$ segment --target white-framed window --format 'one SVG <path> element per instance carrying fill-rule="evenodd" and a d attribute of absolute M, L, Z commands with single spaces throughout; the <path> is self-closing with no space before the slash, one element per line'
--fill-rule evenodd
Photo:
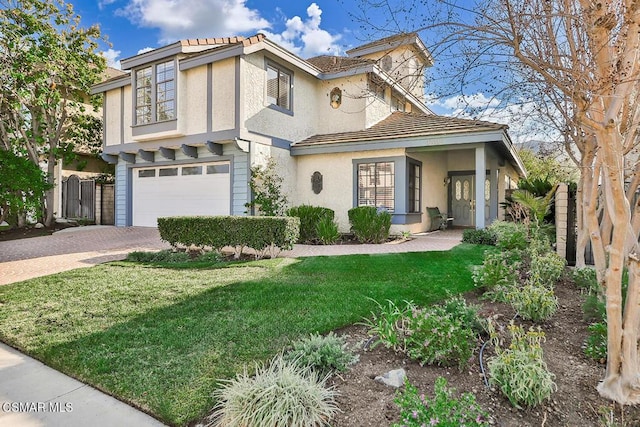
<path fill-rule="evenodd" d="M 292 111 L 293 85 L 293 73 L 274 63 L 268 62 L 266 66 L 267 82 L 267 104 L 278 107 L 283 110 Z"/>
<path fill-rule="evenodd" d="M 142 68 L 135 71 L 135 125 L 142 125 L 176 119 L 176 97 L 175 74 L 175 64 L 173 60 L 169 60 Z"/>

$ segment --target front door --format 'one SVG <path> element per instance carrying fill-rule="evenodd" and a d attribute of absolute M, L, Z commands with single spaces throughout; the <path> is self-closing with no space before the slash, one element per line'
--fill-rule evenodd
<path fill-rule="evenodd" d="M 475 184 L 475 175 L 460 175 L 452 177 L 451 190 L 451 205 L 452 211 L 449 217 L 453 217 L 453 225 L 456 226 L 470 227 L 475 225 Z"/>

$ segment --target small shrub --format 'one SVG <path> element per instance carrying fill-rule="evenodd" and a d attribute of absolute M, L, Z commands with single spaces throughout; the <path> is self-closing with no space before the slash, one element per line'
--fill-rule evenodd
<path fill-rule="evenodd" d="M 391 214 L 385 210 L 380 210 L 372 206 L 361 206 L 349 210 L 348 215 L 349 221 L 351 225 L 351 229 L 357 240 L 363 243 L 382 243 L 386 241 L 389 236 L 389 232 L 391 224 Z"/>
<path fill-rule="evenodd" d="M 510 254 L 505 252 L 500 253 L 492 253 L 486 254 L 482 266 L 477 267 L 473 272 L 473 278 L 475 286 L 485 290 L 484 296 L 492 301 L 497 301 L 506 302 L 506 295 L 510 290 L 516 286 L 519 278 L 518 270 L 521 264 L 510 258 Z"/>
<path fill-rule="evenodd" d="M 270 427 L 281 426 L 298 427 L 328 425 L 329 420 L 338 410 L 334 400 L 336 393 L 332 388 L 325 388 L 326 379 L 319 379 L 318 374 L 309 368 L 285 361 L 281 356 L 276 356 L 268 366 L 257 367 L 255 376 L 250 376 L 246 370 L 231 380 L 226 380 L 224 385 L 214 392 L 214 398 L 219 402 L 214 412 L 215 426 L 263 426 Z"/>
<path fill-rule="evenodd" d="M 327 336 L 313 335 L 307 338 L 299 340 L 293 343 L 293 348 L 288 352 L 284 354 L 285 360 L 295 362 L 304 366 L 308 366 L 315 371 L 322 377 L 337 372 L 343 372 L 347 370 L 349 366 L 357 362 L 358 356 L 348 349 L 345 338 L 337 336 L 331 332 Z"/>
<path fill-rule="evenodd" d="M 496 235 L 496 246 L 503 250 L 523 250 L 528 246 L 527 237 L 527 230 L 525 226 L 520 223 L 501 221 L 494 221 L 487 229 Z"/>
<path fill-rule="evenodd" d="M 412 303 L 405 301 L 405 308 L 398 307 L 394 302 L 387 300 L 387 305 L 383 306 L 374 300 L 378 307 L 378 313 L 372 312 L 372 319 L 366 319 L 363 323 L 369 330 L 369 334 L 378 338 L 373 342 L 372 347 L 373 348 L 382 343 L 386 348 L 390 348 L 396 351 L 404 352 L 406 349 L 403 335 L 408 317 L 411 312 Z"/>
<path fill-rule="evenodd" d="M 409 357 L 420 362 L 421 365 L 428 364 L 435 364 L 445 366 L 457 365 L 461 369 L 467 364 L 472 355 L 475 344 L 475 335 L 471 328 L 464 325 L 462 320 L 449 313 L 441 305 L 427 309 L 420 309 L 412 306 L 412 313 L 406 324 L 404 332 L 406 352 Z"/>
<path fill-rule="evenodd" d="M 317 223 L 316 228 L 317 237 L 321 244 L 325 245 L 329 245 L 334 244 L 340 239 L 341 235 L 338 229 L 338 226 L 332 218 L 325 216 Z"/>
<path fill-rule="evenodd" d="M 491 245 L 496 245 L 496 235 L 489 230 L 485 229 L 465 229 L 463 232 L 463 236 L 462 241 L 466 243 L 474 244 Z"/>
<path fill-rule="evenodd" d="M 405 302 L 405 308 L 400 308 L 389 300 L 386 308 L 378 303 L 381 313 L 372 317 L 364 323 L 369 329 L 369 335 L 373 335 L 378 337 L 373 346 L 383 343 L 385 347 L 407 354 L 410 358 L 418 361 L 422 364 L 436 364 L 445 366 L 458 365 L 459 369 L 466 365 L 473 352 L 476 335 L 472 329 L 478 317 L 472 312 L 473 308 L 454 300 L 450 302 L 448 306 L 444 305 L 427 308 L 419 308 L 411 302 Z"/>
<path fill-rule="evenodd" d="M 585 355 L 595 360 L 604 362 L 607 357 L 607 325 L 604 321 L 590 324 L 588 327 L 589 334 L 584 345 L 584 351 Z"/>
<path fill-rule="evenodd" d="M 590 293 L 598 293 L 600 289 L 597 279 L 596 272 L 594 268 L 577 268 L 572 271 L 571 276 L 574 281 L 578 287 Z"/>
<path fill-rule="evenodd" d="M 447 388 L 447 382 L 445 378 L 439 376 L 434 383 L 434 397 L 430 398 L 419 394 L 418 389 L 407 381 L 405 383 L 405 390 L 397 395 L 394 401 L 401 409 L 401 422 L 393 424 L 393 427 L 418 427 L 430 425 L 437 426 L 455 426 L 486 427 L 490 426 L 488 414 L 475 402 L 475 396 L 470 393 L 463 393 L 458 400 L 454 397 L 455 389 Z"/>
<path fill-rule="evenodd" d="M 319 240 L 320 236 L 317 228 L 320 222 L 326 218 L 332 223 L 334 218 L 334 211 L 328 208 L 308 205 L 301 205 L 287 209 L 287 216 L 296 217 L 300 218 L 300 234 L 298 243 L 314 244 Z"/>
<path fill-rule="evenodd" d="M 541 345 L 545 338 L 544 334 L 541 330 L 535 331 L 531 329 L 525 334 L 523 328 L 512 323 L 508 326 L 511 336 L 511 342 L 509 348 L 505 350 L 496 345 L 496 356 L 489 360 L 488 365 L 490 376 L 490 383 L 496 385 L 515 407 L 521 408 L 521 406 L 534 407 L 550 397 L 551 393 L 557 388 L 553 380 L 555 376 L 548 370 L 543 358 L 543 351 Z"/>
<path fill-rule="evenodd" d="M 479 307 L 474 305 L 467 305 L 466 301 L 463 297 L 457 296 L 447 299 L 442 305 L 443 309 L 454 317 L 461 320 L 463 325 L 471 330 L 478 335 L 486 331 L 486 320 L 479 317 L 478 314 Z"/>
<path fill-rule="evenodd" d="M 536 277 L 536 280 L 541 284 L 549 288 L 553 288 L 554 286 L 562 276 L 565 270 L 566 260 L 554 252 L 549 252 L 543 255 L 533 255 L 530 259 L 530 273 L 531 277 Z"/>
<path fill-rule="evenodd" d="M 535 322 L 539 322 L 547 320 L 555 314 L 558 308 L 558 301 L 554 294 L 553 290 L 538 285 L 528 284 L 520 288 L 515 288 L 507 295 L 507 299 L 520 316 L 526 320 L 531 320 Z"/>

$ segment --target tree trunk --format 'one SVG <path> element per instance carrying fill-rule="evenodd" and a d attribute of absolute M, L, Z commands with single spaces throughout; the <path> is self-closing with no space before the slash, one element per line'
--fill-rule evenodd
<path fill-rule="evenodd" d="M 584 221 L 584 210 L 578 206 L 576 209 L 576 222 L 577 228 L 576 255 L 575 268 L 585 268 L 586 266 L 585 252 L 589 241 L 589 234 Z M 583 200 L 584 188 L 583 190 L 584 180 L 582 177 L 578 180 L 576 195 L 576 203 L 582 205 L 581 201 Z"/>
<path fill-rule="evenodd" d="M 623 171 L 624 164 L 619 135 L 614 127 L 608 127 L 599 131 L 598 139 L 602 142 L 599 154 L 603 156 L 603 182 L 605 201 L 605 207 L 613 225 L 610 243 L 608 247 L 608 263 L 604 277 L 607 320 L 607 345 L 608 353 L 605 378 L 598 386 L 598 391 L 602 396 L 623 404 L 633 404 L 640 403 L 640 366 L 637 353 L 638 327 L 640 316 L 640 300 L 638 266 L 637 255 L 633 254 L 630 259 L 626 251 L 626 244 L 631 225 L 630 207 L 625 193 Z M 623 270 L 629 260 L 630 278 L 625 311 L 622 306 L 622 280 Z"/>
<path fill-rule="evenodd" d="M 47 181 L 51 187 L 46 191 L 45 196 L 45 203 L 44 210 L 45 214 L 44 221 L 44 225 L 48 227 L 52 226 L 54 221 L 54 217 L 55 203 L 54 203 L 56 187 L 55 186 L 55 177 L 56 161 L 54 153 L 52 148 L 48 157 L 47 168 Z"/>

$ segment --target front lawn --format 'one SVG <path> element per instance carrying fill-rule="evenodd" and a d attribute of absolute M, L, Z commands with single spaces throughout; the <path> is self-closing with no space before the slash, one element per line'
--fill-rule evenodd
<path fill-rule="evenodd" d="M 362 320 L 376 307 L 372 300 L 413 300 L 422 305 L 441 299 L 449 293 L 463 292 L 472 288 L 471 267 L 482 263 L 485 247 L 464 244 L 446 252 L 438 252 L 264 260 L 213 268 L 185 269 L 160 268 L 121 262 L 63 273 L 0 288 L 0 340 L 18 348 L 51 366 L 144 409 L 169 424 L 184 425 L 203 416 L 214 404 L 211 394 L 218 380 L 232 376 L 252 361 L 267 359 L 298 337 L 314 332 L 324 333 Z"/>

